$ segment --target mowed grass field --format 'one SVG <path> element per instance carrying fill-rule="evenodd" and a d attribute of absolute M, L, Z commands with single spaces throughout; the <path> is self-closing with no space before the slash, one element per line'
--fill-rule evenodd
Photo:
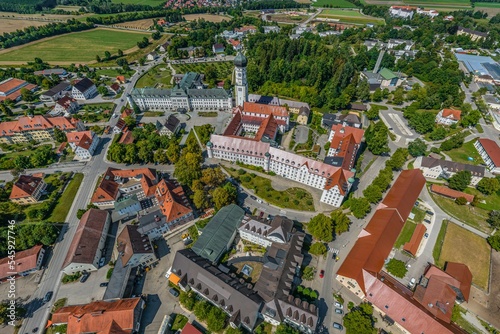
<path fill-rule="evenodd" d="M 26 62 L 31 61 L 37 56 L 45 61 L 55 62 L 59 61 L 67 63 L 73 62 L 80 63 L 94 61 L 97 54 L 103 57 L 106 50 L 114 54 L 120 49 L 124 51 L 136 46 L 136 43 L 145 37 L 149 37 L 149 34 L 116 30 L 102 29 L 93 29 L 93 30 L 77 33 L 73 33 L 43 40 L 23 46 L 17 49 L 0 54 L 0 61 L 5 62 L 12 61 L 17 62 L 22 61 Z"/>
<path fill-rule="evenodd" d="M 226 16 L 222 15 L 206 14 L 188 14 L 183 16 L 186 20 L 187 21 L 192 21 L 197 20 L 202 18 L 206 21 L 217 23 L 224 21 L 230 21 L 230 18 Z"/>
<path fill-rule="evenodd" d="M 316 7 L 322 7 L 329 6 L 337 8 L 356 8 L 356 6 L 352 3 L 346 0 L 317 0 L 316 2 L 312 2 L 312 5 Z"/>
<path fill-rule="evenodd" d="M 39 21 L 27 20 L 13 19 L 1 18 L 0 21 L 0 34 L 2 34 L 8 32 L 13 32 L 17 30 L 22 30 L 27 27 L 34 26 L 39 27 L 47 24 L 51 22 L 43 22 Z"/>
<path fill-rule="evenodd" d="M 473 283 L 485 290 L 488 288 L 491 251 L 490 247 L 485 239 L 460 227 L 453 223 L 449 223 L 447 227 L 443 245 L 440 256 L 439 263 L 441 265 L 448 261 L 466 264 L 470 269 L 473 276 Z"/>
<path fill-rule="evenodd" d="M 359 11 L 355 10 L 330 9 L 324 9 L 318 17 L 319 18 L 324 18 L 337 20 L 341 22 L 359 24 L 365 24 L 369 23 L 381 25 L 385 24 L 385 21 L 382 19 L 369 16 L 361 14 Z"/>

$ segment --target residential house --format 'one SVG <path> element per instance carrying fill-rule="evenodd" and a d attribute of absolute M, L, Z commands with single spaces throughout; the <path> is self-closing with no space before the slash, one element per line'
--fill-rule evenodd
<path fill-rule="evenodd" d="M 57 101 L 53 109 L 50 113 L 51 115 L 56 116 L 64 115 L 65 117 L 69 117 L 69 116 L 77 111 L 78 111 L 79 107 L 80 107 L 78 103 L 75 99 L 68 96 L 63 97 Z"/>
<path fill-rule="evenodd" d="M 469 171 L 472 177 L 471 180 L 470 185 L 475 187 L 485 174 L 485 167 L 481 166 L 466 164 L 430 157 L 417 157 L 414 162 L 414 167 L 420 169 L 426 178 L 435 179 L 441 178 L 448 179 L 460 171 Z"/>
<path fill-rule="evenodd" d="M 449 125 L 456 124 L 460 121 L 461 117 L 461 110 L 449 109 L 442 109 L 436 116 L 436 123 L 444 125 Z"/>
<path fill-rule="evenodd" d="M 299 124 L 306 125 L 309 121 L 310 111 L 311 110 L 306 107 L 301 107 L 297 117 L 297 123 Z"/>
<path fill-rule="evenodd" d="M 17 181 L 13 185 L 9 200 L 15 203 L 22 205 L 30 204 L 38 202 L 46 188 L 46 184 L 43 180 L 43 174 L 41 175 L 20 175 Z"/>
<path fill-rule="evenodd" d="M 127 81 L 125 77 L 126 76 L 121 75 L 119 76 L 117 76 L 116 79 L 116 83 L 121 84 L 125 84 Z"/>
<path fill-rule="evenodd" d="M 101 258 L 111 221 L 111 216 L 107 211 L 96 209 L 90 209 L 83 214 L 78 225 L 73 239 L 62 267 L 62 271 L 67 275 L 71 275 L 84 270 L 88 272 L 97 270 L 99 267 L 99 262 Z"/>
<path fill-rule="evenodd" d="M 325 163 L 348 170 L 352 169 L 354 166 L 364 133 L 362 129 L 337 124 L 332 126 L 329 136 L 330 147 L 327 153 L 327 158 L 325 158 Z"/>
<path fill-rule="evenodd" d="M 63 97 L 64 96 L 69 95 L 72 88 L 72 86 L 67 82 L 62 81 L 58 84 L 40 95 L 40 100 L 46 102 L 54 102 Z"/>
<path fill-rule="evenodd" d="M 164 43 L 159 46 L 158 51 L 163 53 L 167 51 L 168 49 L 169 44 L 170 46 L 170 42 L 168 41 Z"/>
<path fill-rule="evenodd" d="M 494 174 L 500 174 L 500 148 L 494 140 L 485 138 L 479 138 L 474 144 L 474 146 L 480 155 L 490 172 Z"/>
<path fill-rule="evenodd" d="M 83 78 L 74 84 L 72 90 L 72 97 L 78 100 L 85 100 L 90 99 L 94 97 L 98 94 L 97 89 L 94 83 L 88 78 Z"/>
<path fill-rule="evenodd" d="M 180 120 L 173 115 L 170 115 L 167 119 L 163 125 L 160 121 L 156 121 L 156 128 L 160 136 L 166 136 L 170 137 L 176 134 L 180 128 L 181 122 L 180 124 Z"/>
<path fill-rule="evenodd" d="M 266 248 L 271 246 L 274 242 L 284 244 L 288 242 L 289 236 L 293 228 L 293 221 L 285 217 L 279 216 L 274 216 L 270 222 L 259 220 L 245 215 L 239 228 L 239 234 L 241 239 L 260 245 Z"/>
<path fill-rule="evenodd" d="M 94 333 L 112 333 L 129 334 L 138 333 L 140 328 L 142 313 L 146 305 L 144 301 L 140 296 L 133 298 L 129 298 L 113 300 L 102 300 L 94 301 L 88 304 L 64 306 L 52 314 L 51 322 L 52 326 L 67 325 L 67 333 L 77 334 Z"/>
<path fill-rule="evenodd" d="M 157 260 L 151 243 L 148 238 L 143 237 L 138 231 L 138 227 L 135 225 L 126 225 L 118 236 L 116 241 L 118 254 L 121 258 L 121 262 L 124 267 L 129 266 L 133 268 L 139 266 L 148 266 Z"/>
<path fill-rule="evenodd" d="M 118 83 L 114 83 L 109 87 L 110 89 L 115 95 L 120 93 L 122 89 L 122 88 Z"/>
<path fill-rule="evenodd" d="M 0 259 L 0 282 L 5 281 L 7 278 L 12 277 L 26 276 L 40 269 L 41 267 L 45 252 L 45 251 L 42 245 L 36 245 L 29 249 L 22 251 L 16 252 L 14 260 L 10 257 L 7 257 Z M 16 262 L 12 265 L 12 261 Z"/>
<path fill-rule="evenodd" d="M 118 142 L 118 143 L 126 145 L 131 144 L 134 142 L 133 132 L 126 129 L 123 133 Z"/>
<path fill-rule="evenodd" d="M 358 114 L 353 112 L 346 114 L 323 114 L 322 121 L 322 126 L 328 129 L 331 129 L 333 125 L 342 124 L 343 126 L 347 126 L 357 128 L 361 128 L 362 124 Z"/>
<path fill-rule="evenodd" d="M 64 78 L 68 76 L 68 72 L 65 69 L 61 68 L 55 68 L 51 69 L 46 69 L 34 72 L 34 75 L 42 75 L 46 77 L 50 77 L 53 75 L 55 75 L 59 77 L 60 78 Z"/>
<path fill-rule="evenodd" d="M 403 50 L 408 51 L 414 46 L 414 42 L 410 40 L 394 39 L 389 39 L 387 45 L 388 49 L 392 49 L 400 47 L 402 45 L 404 45 Z"/>
<path fill-rule="evenodd" d="M 180 52 L 187 52 L 188 56 L 191 57 L 197 57 L 202 56 L 204 55 L 204 51 L 203 47 L 199 46 L 201 47 L 188 46 L 190 47 L 180 48 L 178 48 L 177 51 Z"/>
<path fill-rule="evenodd" d="M 223 53 L 225 52 L 225 48 L 223 44 L 219 43 L 215 43 L 217 44 L 213 44 L 212 49 L 212 51 L 216 54 Z"/>
<path fill-rule="evenodd" d="M 238 40 L 233 39 L 229 39 L 228 42 L 228 43 L 232 45 L 233 49 L 236 51 L 238 51 L 242 49 L 242 45 L 240 41 Z"/>
<path fill-rule="evenodd" d="M 472 41 L 476 41 L 480 39 L 484 39 L 488 37 L 488 33 L 486 32 L 482 32 L 474 30 L 467 28 L 462 27 L 458 27 L 457 34 L 458 36 L 463 35 L 469 36 L 470 37 Z"/>
<path fill-rule="evenodd" d="M 92 157 L 99 142 L 99 138 L 95 132 L 91 131 L 83 131 L 81 132 L 72 132 L 67 134 L 67 140 L 70 146 L 78 159 L 83 160 L 88 160 Z"/>
<path fill-rule="evenodd" d="M 114 134 L 125 133 L 126 130 L 128 129 L 126 124 L 124 120 L 121 117 L 117 122 L 113 128 L 113 132 Z"/>
<path fill-rule="evenodd" d="M 447 15 L 449 16 L 446 16 L 442 19 L 445 21 L 453 21 L 454 19 L 455 18 L 451 15 Z"/>
<path fill-rule="evenodd" d="M 405 19 L 412 19 L 413 16 L 417 7 L 405 6 L 392 6 L 388 9 L 391 16 Z"/>
<path fill-rule="evenodd" d="M 465 198 L 467 201 L 467 203 L 472 203 L 474 199 L 474 195 L 469 194 L 449 188 L 445 186 L 434 184 L 432 184 L 430 189 L 433 193 L 456 200 L 458 198 Z"/>
<path fill-rule="evenodd" d="M 281 29 L 280 28 L 279 26 L 263 26 L 264 32 L 265 34 L 274 33 L 279 33 Z"/>
<path fill-rule="evenodd" d="M 21 99 L 21 91 L 23 88 L 29 90 L 33 92 L 37 90 L 38 86 L 27 82 L 23 80 L 15 78 L 10 78 L 0 82 L 0 101 L 10 100 L 16 102 Z"/>
<path fill-rule="evenodd" d="M 438 17 L 439 13 L 438 11 L 433 9 L 428 10 L 420 9 L 422 8 L 417 8 L 417 14 L 428 16 L 432 18 Z"/>
<path fill-rule="evenodd" d="M 254 34 L 257 32 L 257 28 L 256 27 L 252 25 L 247 25 L 249 26 L 244 26 L 240 28 L 236 28 L 234 31 L 238 33 L 242 33 L 244 36 L 248 34 Z"/>
<path fill-rule="evenodd" d="M 146 57 L 146 59 L 149 61 L 151 61 L 155 60 L 158 56 L 158 54 L 157 53 L 153 51 L 153 52 L 148 53 Z"/>

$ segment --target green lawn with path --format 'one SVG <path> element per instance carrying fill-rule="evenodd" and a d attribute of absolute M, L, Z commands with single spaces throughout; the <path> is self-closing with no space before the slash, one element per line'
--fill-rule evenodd
<path fill-rule="evenodd" d="M 140 77 L 136 84 L 136 88 L 152 87 L 163 88 L 168 88 L 172 87 L 171 82 L 172 78 L 172 74 L 170 68 L 166 64 L 162 64 L 154 67 Z"/>
<path fill-rule="evenodd" d="M 229 62 L 208 62 L 198 63 L 176 64 L 172 65 L 175 70 L 178 74 L 190 72 L 195 72 L 205 74 L 205 70 L 207 66 L 214 66 L 217 73 L 217 80 L 230 80 L 233 72 L 234 66 L 233 62 L 227 61 Z M 209 84 L 206 79 L 204 83 Z"/>
<path fill-rule="evenodd" d="M 66 34 L 49 39 L 23 46 L 18 49 L 7 52 L 0 55 L 1 61 L 33 61 L 34 57 L 38 57 L 46 61 L 76 62 L 74 63 L 94 61 L 97 55 L 104 58 L 104 52 L 108 51 L 115 55 L 119 49 L 124 51 L 136 46 L 136 43 L 145 37 L 149 37 L 149 34 L 125 31 L 104 29 L 94 29 L 89 31 Z"/>

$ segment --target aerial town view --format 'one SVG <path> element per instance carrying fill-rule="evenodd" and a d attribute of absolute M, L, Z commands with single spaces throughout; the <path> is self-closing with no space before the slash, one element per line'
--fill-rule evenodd
<path fill-rule="evenodd" d="M 500 334 L 500 0 L 0 0 L 0 334 L 324 334 L 328 333 L 367 334 Z"/>

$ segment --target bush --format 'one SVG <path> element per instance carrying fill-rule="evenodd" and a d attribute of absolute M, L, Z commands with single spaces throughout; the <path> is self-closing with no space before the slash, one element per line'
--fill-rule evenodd
<path fill-rule="evenodd" d="M 314 268 L 309 266 L 303 269 L 302 275 L 302 279 L 309 281 L 313 280 L 314 276 Z"/>
<path fill-rule="evenodd" d="M 114 268 L 109 268 L 106 275 L 106 279 L 110 280 L 109 279 L 111 278 Z"/>
<path fill-rule="evenodd" d="M 62 279 L 62 283 L 65 284 L 77 281 L 82 275 L 81 271 L 76 273 L 71 275 L 67 275 L 65 274 Z"/>
<path fill-rule="evenodd" d="M 387 271 L 396 277 L 401 278 L 402 278 L 406 275 L 407 271 L 407 270 L 406 266 L 404 262 L 393 258 L 387 263 L 386 267 Z"/>
<path fill-rule="evenodd" d="M 459 205 L 466 205 L 467 203 L 467 202 L 466 198 L 462 197 L 459 197 L 455 199 L 455 203 Z"/>
<path fill-rule="evenodd" d="M 242 169 L 239 169 L 238 172 L 239 175 L 243 175 L 246 174 L 246 171 Z"/>
<path fill-rule="evenodd" d="M 310 247 L 309 252 L 310 254 L 317 255 L 324 255 L 327 251 L 327 250 L 326 246 L 322 243 L 320 242 L 316 242 Z"/>

